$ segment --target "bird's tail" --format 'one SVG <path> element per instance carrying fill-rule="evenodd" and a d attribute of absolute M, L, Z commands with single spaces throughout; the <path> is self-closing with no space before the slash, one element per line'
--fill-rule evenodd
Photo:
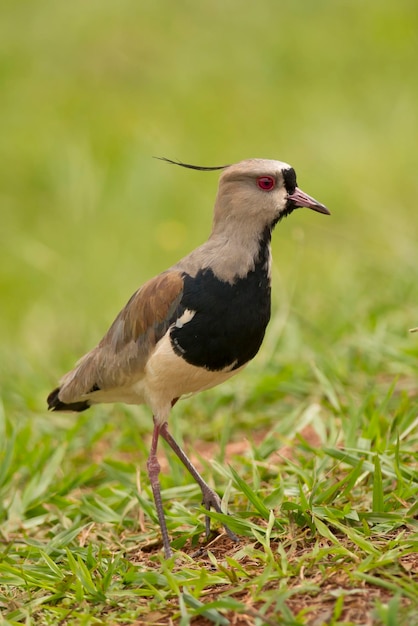
<path fill-rule="evenodd" d="M 82 412 L 90 407 L 90 403 L 87 401 L 81 401 L 70 403 L 65 403 L 60 400 L 59 397 L 60 388 L 58 387 L 49 394 L 47 399 L 48 409 L 52 411 L 69 411 Z"/>

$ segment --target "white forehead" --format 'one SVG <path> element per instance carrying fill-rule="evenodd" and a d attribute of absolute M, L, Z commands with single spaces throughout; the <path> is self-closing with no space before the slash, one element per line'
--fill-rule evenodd
<path fill-rule="evenodd" d="M 248 167 L 262 168 L 281 169 L 288 169 L 291 167 L 288 163 L 276 160 L 264 159 L 258 159 L 250 159 L 242 161 L 236 164 L 239 166 Z"/>
<path fill-rule="evenodd" d="M 291 169 L 291 167 L 288 163 L 276 160 L 262 159 L 247 159 L 249 160 L 244 160 L 225 168 L 223 176 L 234 175 L 251 175 L 276 174 L 285 170 Z"/>

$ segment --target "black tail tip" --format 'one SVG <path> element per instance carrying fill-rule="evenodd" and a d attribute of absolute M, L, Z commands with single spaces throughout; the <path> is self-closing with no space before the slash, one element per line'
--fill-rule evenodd
<path fill-rule="evenodd" d="M 66 403 L 62 402 L 59 398 L 59 394 L 60 388 L 58 387 L 52 391 L 47 398 L 48 409 L 52 411 L 69 411 L 82 412 L 90 407 L 89 401 L 82 401 L 71 403 Z"/>

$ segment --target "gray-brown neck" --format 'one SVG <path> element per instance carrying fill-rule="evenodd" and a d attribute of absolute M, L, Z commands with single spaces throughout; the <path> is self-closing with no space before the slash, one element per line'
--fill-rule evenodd
<path fill-rule="evenodd" d="M 239 278 L 244 278 L 249 272 L 254 271 L 257 263 L 261 262 L 265 263 L 266 272 L 270 275 L 271 258 L 270 243 L 272 230 L 265 226 L 261 232 L 234 227 L 231 222 L 230 228 L 214 229 L 211 235 L 207 241 L 177 263 L 173 268 L 184 271 L 193 276 L 201 269 L 210 267 L 217 278 L 232 284 Z"/>

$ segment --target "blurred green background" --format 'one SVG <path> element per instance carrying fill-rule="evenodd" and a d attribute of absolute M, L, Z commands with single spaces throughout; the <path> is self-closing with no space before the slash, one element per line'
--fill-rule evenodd
<path fill-rule="evenodd" d="M 415 0 L 315 1 L 170 2 L 161 0 L 75 0 L 71 3 L 43 0 L 3 0 L 0 19 L 1 221 L 0 235 L 1 343 L 1 382 L 4 397 L 21 406 L 44 412 L 44 397 L 67 366 L 96 343 L 134 290 L 150 276 L 166 268 L 208 236 L 218 174 L 186 171 L 153 159 L 153 154 L 204 165 L 229 163 L 253 156 L 289 161 L 297 170 L 300 187 L 331 208 L 330 219 L 302 210 L 280 224 L 274 236 L 274 318 L 263 353 L 265 361 L 277 349 L 284 364 L 325 354 L 332 364 L 334 350 L 373 350 L 373 338 L 380 338 L 379 353 L 389 372 L 398 372 L 395 348 L 412 359 L 417 356 L 417 339 L 407 328 L 418 325 L 417 244 L 418 151 L 418 6 Z"/>

